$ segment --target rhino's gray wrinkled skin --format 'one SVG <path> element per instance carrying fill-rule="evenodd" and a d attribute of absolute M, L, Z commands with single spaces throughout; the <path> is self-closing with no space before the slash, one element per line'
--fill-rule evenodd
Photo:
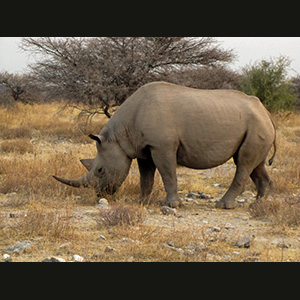
<path fill-rule="evenodd" d="M 59 181 L 75 187 L 94 187 L 98 193 L 105 191 L 113 194 L 127 176 L 133 159 L 137 158 L 141 177 L 141 195 L 144 199 L 151 193 L 153 185 L 156 167 L 161 174 L 167 195 L 164 204 L 173 207 L 179 206 L 181 202 L 177 194 L 177 185 L 176 170 L 177 164 L 190 168 L 199 169 L 213 168 L 224 163 L 232 157 L 237 167 L 234 179 L 230 187 L 224 196 L 216 205 L 220 208 L 234 208 L 234 199 L 243 191 L 246 180 L 250 176 L 257 187 L 258 197 L 262 197 L 271 182 L 264 166 L 267 155 L 273 144 L 275 149 L 275 128 L 268 112 L 256 97 L 248 96 L 241 92 L 230 90 L 199 90 L 162 82 L 154 82 L 143 86 L 139 89 L 123 103 L 106 125 L 98 136 L 90 135 L 92 139 L 96 140 L 97 150 L 97 158 L 81 160 L 89 172 L 81 178 L 73 180 L 68 180 L 55 177 Z M 270 161 L 271 164 L 276 151 Z"/>

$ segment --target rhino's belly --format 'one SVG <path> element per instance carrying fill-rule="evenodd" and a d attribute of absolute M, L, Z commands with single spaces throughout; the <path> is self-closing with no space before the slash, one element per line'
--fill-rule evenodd
<path fill-rule="evenodd" d="M 177 153 L 177 161 L 178 165 L 184 166 L 189 168 L 198 169 L 206 169 L 215 167 L 220 165 L 224 163 L 230 159 L 236 152 L 240 146 L 240 142 L 235 141 L 233 142 L 228 141 L 226 142 L 211 142 L 206 144 L 204 143 L 196 145 L 191 145 L 180 143 Z"/>

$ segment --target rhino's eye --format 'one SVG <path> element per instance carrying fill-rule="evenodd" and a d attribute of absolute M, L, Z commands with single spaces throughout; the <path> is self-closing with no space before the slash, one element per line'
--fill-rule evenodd
<path fill-rule="evenodd" d="M 100 174 L 102 172 L 103 168 L 99 168 L 98 171 Z"/>

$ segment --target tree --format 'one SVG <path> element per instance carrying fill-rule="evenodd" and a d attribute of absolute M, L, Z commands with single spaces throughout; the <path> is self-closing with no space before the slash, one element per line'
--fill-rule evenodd
<path fill-rule="evenodd" d="M 189 87 L 201 89 L 239 89 L 240 83 L 240 75 L 233 71 L 223 66 L 205 66 L 201 68 L 175 71 L 168 76 L 168 81 L 178 84 L 181 84 Z"/>
<path fill-rule="evenodd" d="M 38 62 L 30 67 L 36 81 L 42 83 L 52 97 L 56 97 L 67 100 L 70 104 L 74 104 L 84 112 L 91 116 L 96 113 L 104 113 L 110 118 L 110 108 L 122 104 L 128 96 L 145 83 L 157 80 L 166 80 L 171 72 L 183 69 L 196 69 L 203 66 L 214 66 L 233 61 L 234 56 L 231 50 L 222 50 L 213 38 L 158 37 L 106 37 L 84 38 L 46 38 L 24 38 L 21 46 L 22 49 L 38 55 Z"/>
<path fill-rule="evenodd" d="M 31 76 L 23 74 L 13 74 L 6 72 L 2 72 L 0 75 L 0 82 L 1 90 L 0 99 L 2 103 L 7 105 L 11 98 L 15 102 L 21 102 L 26 104 L 34 102 L 40 100 L 38 89 L 33 83 Z"/>
<path fill-rule="evenodd" d="M 291 83 L 293 87 L 294 91 L 295 94 L 298 100 L 298 104 L 297 102 L 296 106 L 299 110 L 300 108 L 300 75 L 296 75 L 298 76 L 291 78 Z"/>
<path fill-rule="evenodd" d="M 246 66 L 243 70 L 241 82 L 241 90 L 250 95 L 255 95 L 260 99 L 267 109 L 271 111 L 289 110 L 294 109 L 297 102 L 297 97 L 296 97 L 291 83 L 287 76 L 287 71 L 291 62 L 287 57 L 281 56 L 276 59 L 263 60 L 251 66 Z"/>

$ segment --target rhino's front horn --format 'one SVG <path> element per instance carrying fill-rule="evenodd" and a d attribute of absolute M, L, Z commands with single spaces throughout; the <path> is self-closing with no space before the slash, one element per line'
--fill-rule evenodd
<path fill-rule="evenodd" d="M 65 184 L 70 186 L 79 188 L 80 187 L 87 187 L 89 186 L 87 178 L 87 174 L 85 174 L 85 175 L 77 179 L 72 180 L 60 178 L 55 176 L 52 177 L 61 182 Z"/>

